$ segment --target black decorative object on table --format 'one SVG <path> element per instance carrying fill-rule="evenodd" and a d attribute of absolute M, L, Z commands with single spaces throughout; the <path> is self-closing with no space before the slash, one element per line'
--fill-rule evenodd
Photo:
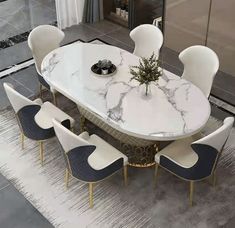
<path fill-rule="evenodd" d="M 116 71 L 117 68 L 116 67 L 111 61 L 107 60 L 100 60 L 98 63 L 94 64 L 91 68 L 92 72 L 98 75 L 103 76 L 109 76 L 113 75 Z"/>

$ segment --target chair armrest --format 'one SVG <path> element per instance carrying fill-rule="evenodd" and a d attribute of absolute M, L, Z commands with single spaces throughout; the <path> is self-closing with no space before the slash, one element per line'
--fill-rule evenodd
<path fill-rule="evenodd" d="M 36 104 L 41 106 L 43 103 L 43 101 L 39 98 L 35 99 L 33 102 Z"/>
<path fill-rule="evenodd" d="M 84 132 L 83 132 L 78 136 L 85 140 L 89 140 L 90 137 L 88 132 L 86 131 Z"/>

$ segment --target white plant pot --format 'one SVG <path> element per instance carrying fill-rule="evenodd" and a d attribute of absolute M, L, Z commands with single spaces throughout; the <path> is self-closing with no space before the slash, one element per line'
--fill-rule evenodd
<path fill-rule="evenodd" d="M 107 75 L 109 71 L 108 69 L 102 69 L 102 73 L 103 75 Z"/>
<path fill-rule="evenodd" d="M 121 14 L 121 8 L 116 8 L 116 15 L 120 16 Z"/>
<path fill-rule="evenodd" d="M 126 12 L 125 19 L 128 20 L 128 14 L 129 16 L 128 12 Z"/>

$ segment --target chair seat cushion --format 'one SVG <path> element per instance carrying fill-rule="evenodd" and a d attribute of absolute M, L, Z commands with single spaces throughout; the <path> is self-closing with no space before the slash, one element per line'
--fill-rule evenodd
<path fill-rule="evenodd" d="M 128 164 L 128 160 L 127 156 L 126 156 L 118 150 L 109 144 L 97 135 L 93 134 L 88 138 L 86 134 L 86 140 L 91 144 L 96 146 L 96 148 L 94 152 L 88 157 L 88 162 L 91 167 L 96 170 L 99 170 L 104 168 L 111 164 L 115 161 L 121 158 L 123 158 L 124 162 L 123 166 Z"/>
<path fill-rule="evenodd" d="M 61 110 L 51 103 L 50 102 L 46 102 L 42 104 L 41 107 L 40 111 L 35 115 L 35 121 L 41 128 L 46 129 L 53 127 L 52 119 L 55 119 L 61 122 L 67 119 L 71 120 L 70 121 L 70 126 L 72 127 L 74 124 L 74 119 Z"/>
<path fill-rule="evenodd" d="M 198 160 L 198 156 L 193 150 L 191 147 L 191 143 L 195 141 L 195 139 L 194 137 L 190 137 L 185 139 L 175 141 L 166 147 L 155 155 L 155 160 L 157 164 L 160 164 L 160 156 L 163 155 L 167 157 L 169 159 L 176 163 L 180 166 L 185 168 L 189 168 L 193 166 Z"/>

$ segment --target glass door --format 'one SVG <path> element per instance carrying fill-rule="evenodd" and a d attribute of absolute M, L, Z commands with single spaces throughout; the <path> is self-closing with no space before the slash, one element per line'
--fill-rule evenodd
<path fill-rule="evenodd" d="M 56 20 L 56 16 L 55 1 L 53 0 L 7 0 L 0 2 L 0 60 L 0 71 L 3 71 L 13 65 L 21 63 L 31 58 L 32 58 L 31 53 L 27 45 L 27 38 L 30 31 L 35 27 L 41 24 L 55 24 Z"/>
<path fill-rule="evenodd" d="M 235 13 L 234 15 L 235 4 L 235 0 L 226 0 L 224 1 L 218 0 L 165 0 L 165 28 L 163 54 L 163 59 L 165 67 L 177 74 L 181 76 L 183 67 L 178 58 L 178 54 L 184 49 L 193 45 L 204 45 L 209 47 L 217 53 L 220 61 L 220 69 L 215 78 L 211 94 L 219 99 L 231 104 L 235 105 L 235 66 L 234 62 L 235 56 Z"/>
<path fill-rule="evenodd" d="M 211 7 L 210 17 L 208 29 L 208 36 L 206 41 L 206 45 L 212 49 L 218 54 L 220 62 L 220 70 L 215 79 L 215 80 L 212 92 L 213 95 L 220 98 L 233 105 L 235 105 L 235 16 L 234 12 L 235 8 L 235 0 L 227 0 L 223 1 L 219 0 L 212 0 Z"/>

